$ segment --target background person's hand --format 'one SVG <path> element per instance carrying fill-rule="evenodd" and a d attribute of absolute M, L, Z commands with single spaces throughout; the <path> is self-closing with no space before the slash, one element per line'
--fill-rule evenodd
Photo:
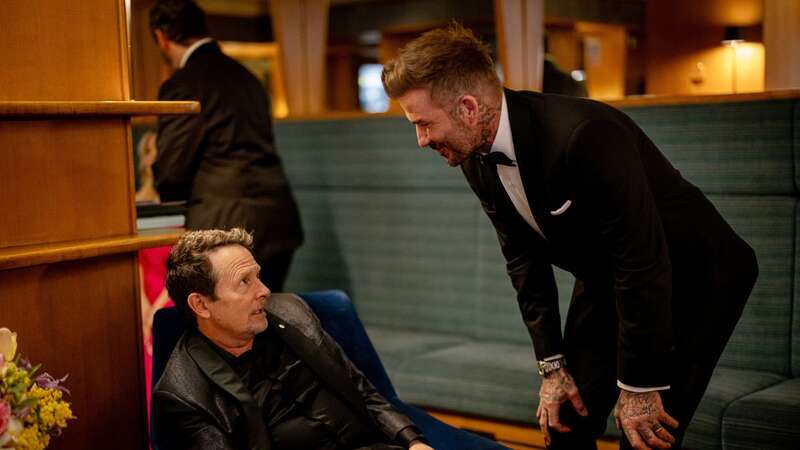
<path fill-rule="evenodd" d="M 572 431 L 569 427 L 561 423 L 559 417 L 560 406 L 569 399 L 577 412 L 582 416 L 588 415 L 588 411 L 584 404 L 574 380 L 565 368 L 561 368 L 543 377 L 542 383 L 539 394 L 540 400 L 537 410 L 537 416 L 540 427 L 545 436 L 545 443 L 549 446 L 550 440 L 548 427 L 562 433 Z"/>
<path fill-rule="evenodd" d="M 617 404 L 614 409 L 614 414 L 617 426 L 620 431 L 624 432 L 632 447 L 637 450 L 668 449 L 675 443 L 675 439 L 672 435 L 664 426 L 674 429 L 678 427 L 678 421 L 665 412 L 660 395 L 657 391 L 640 393 L 632 392 L 621 389 Z"/>
<path fill-rule="evenodd" d="M 413 441 L 415 442 L 412 442 L 409 448 L 409 450 L 434 450 L 433 448 L 423 443 L 417 441 Z"/>

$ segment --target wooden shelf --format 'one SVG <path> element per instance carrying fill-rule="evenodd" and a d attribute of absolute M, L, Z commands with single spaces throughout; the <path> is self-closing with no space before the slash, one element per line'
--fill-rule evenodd
<path fill-rule="evenodd" d="M 666 105 L 705 104 L 725 103 L 772 100 L 800 99 L 800 90 L 792 89 L 786 89 L 752 93 L 736 94 L 700 95 L 656 95 L 634 96 L 627 97 L 623 99 L 606 101 L 606 103 L 618 108 L 625 107 L 632 107 Z"/>
<path fill-rule="evenodd" d="M 197 114 L 201 111 L 200 103 L 196 101 L 0 101 L 0 117 L 23 118 L 57 117 L 66 116 L 72 117 L 91 116 L 137 116 L 160 115 Z"/>
<path fill-rule="evenodd" d="M 91 258 L 100 256 L 133 252 L 141 249 L 174 244 L 183 233 L 184 229 L 156 229 L 139 232 L 137 235 L 48 244 L 13 247 L 0 249 L 0 270 L 16 269 L 38 265 Z"/>
<path fill-rule="evenodd" d="M 617 100 L 598 100 L 618 108 L 664 105 L 699 104 L 707 104 L 769 100 L 800 99 L 800 90 L 794 89 L 785 89 L 753 93 L 708 95 L 654 95 L 632 96 Z M 322 113 L 302 115 L 291 115 L 285 118 L 276 118 L 275 122 L 295 122 L 365 119 L 398 118 L 406 118 L 401 110 L 394 110 L 382 113 L 368 113 L 360 111 L 333 111 Z"/>

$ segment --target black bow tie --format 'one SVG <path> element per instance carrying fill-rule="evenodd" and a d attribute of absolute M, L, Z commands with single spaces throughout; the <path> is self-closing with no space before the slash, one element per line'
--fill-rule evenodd
<path fill-rule="evenodd" d="M 517 165 L 505 154 L 501 152 L 491 152 L 484 154 L 477 151 L 473 153 L 473 157 L 479 161 L 482 164 L 486 166 L 497 165 L 501 165 L 513 167 Z"/>

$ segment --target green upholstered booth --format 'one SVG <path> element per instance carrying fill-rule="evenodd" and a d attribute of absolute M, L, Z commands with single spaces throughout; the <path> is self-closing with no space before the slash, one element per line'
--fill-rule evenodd
<path fill-rule="evenodd" d="M 407 402 L 477 416 L 534 424 L 539 381 L 529 337 L 522 323 L 493 228 L 458 170 L 447 167 L 434 152 L 418 150 L 412 126 L 401 116 L 281 121 L 276 125 L 277 143 L 301 209 L 307 239 L 294 260 L 287 286 L 292 292 L 334 288 L 349 292 L 400 396 Z M 798 273 L 798 183 L 800 179 L 800 102 L 791 95 L 710 99 L 708 103 L 619 105 L 644 129 L 685 177 L 703 189 L 729 222 L 756 250 L 760 268 L 759 280 L 685 439 L 687 449 L 796 448 L 800 439 L 800 296 Z M 569 303 L 573 281 L 571 275 L 557 271 L 562 313 Z M 616 434 L 612 421 L 607 431 Z"/>

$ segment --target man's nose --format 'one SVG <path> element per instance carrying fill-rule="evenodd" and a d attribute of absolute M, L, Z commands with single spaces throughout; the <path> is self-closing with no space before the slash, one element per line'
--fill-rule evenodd
<path fill-rule="evenodd" d="M 269 296 L 271 294 L 271 290 L 259 279 L 258 280 L 259 285 L 260 283 L 260 288 L 264 291 L 263 295 L 265 296 Z"/>
<path fill-rule="evenodd" d="M 422 148 L 429 146 L 430 140 L 428 134 L 427 128 L 419 126 L 418 125 L 416 129 L 417 133 L 418 146 Z"/>

